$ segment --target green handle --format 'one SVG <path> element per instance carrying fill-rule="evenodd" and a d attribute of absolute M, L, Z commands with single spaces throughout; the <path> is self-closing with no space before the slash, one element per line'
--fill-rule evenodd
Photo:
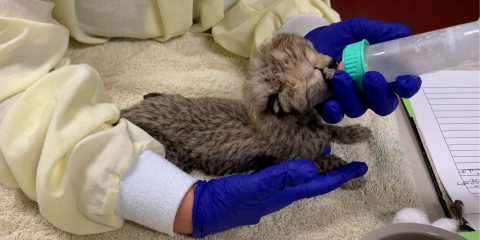
<path fill-rule="evenodd" d="M 347 45 L 342 54 L 343 70 L 349 74 L 353 78 L 356 83 L 359 89 L 363 94 L 363 90 L 362 81 L 363 77 L 366 72 L 366 68 L 364 58 L 364 45 L 370 45 L 366 39 L 363 39 L 362 41 L 348 45 Z"/>

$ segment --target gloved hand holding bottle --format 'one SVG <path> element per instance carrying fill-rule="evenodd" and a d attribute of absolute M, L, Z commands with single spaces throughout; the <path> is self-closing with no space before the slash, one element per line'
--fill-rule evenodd
<path fill-rule="evenodd" d="M 336 100 L 331 100 L 315 108 L 327 123 L 337 123 L 342 120 L 344 114 L 351 118 L 360 117 L 369 108 L 379 115 L 384 116 L 388 115 L 394 111 L 398 105 L 397 93 L 400 97 L 408 98 L 413 96 L 420 89 L 421 81 L 419 77 L 411 75 L 398 76 L 395 82 L 388 84 L 385 79 L 380 73 L 373 71 L 366 73 L 363 78 L 363 86 L 364 94 L 361 93 L 351 76 L 342 70 L 338 70 L 334 75 L 333 80 L 333 87 Z M 349 20 L 343 21 L 311 30 L 305 37 L 312 42 L 316 50 L 321 53 L 333 57 L 339 64 L 342 60 L 342 53 L 347 45 L 366 39 L 372 44 L 409 36 L 411 31 L 405 24 L 389 23 L 371 20 L 364 18 L 354 18 Z"/>

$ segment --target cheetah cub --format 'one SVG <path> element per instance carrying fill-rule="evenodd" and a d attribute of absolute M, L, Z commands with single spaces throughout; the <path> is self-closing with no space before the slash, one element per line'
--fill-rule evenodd
<path fill-rule="evenodd" d="M 336 62 L 330 57 L 318 53 L 309 41 L 299 36 L 290 34 L 282 34 L 275 37 L 269 42 L 261 46 L 256 57 L 251 60 L 247 78 L 244 83 L 242 100 L 236 100 L 210 97 L 188 98 L 177 95 L 154 93 L 147 94 L 141 102 L 121 111 L 121 116 L 141 128 L 165 146 L 167 159 L 185 172 L 191 172 L 194 168 L 207 174 L 218 175 L 241 173 L 262 169 L 284 161 L 298 159 L 309 159 L 317 165 L 319 174 L 342 167 L 348 163 L 336 155 L 321 155 L 331 143 L 352 144 L 367 141 L 372 134 L 367 127 L 356 125 L 341 127 L 325 124 L 313 107 L 333 96 L 331 79 L 337 67 Z M 362 177 L 346 182 L 342 187 L 349 189 L 362 187 L 367 181 Z"/>

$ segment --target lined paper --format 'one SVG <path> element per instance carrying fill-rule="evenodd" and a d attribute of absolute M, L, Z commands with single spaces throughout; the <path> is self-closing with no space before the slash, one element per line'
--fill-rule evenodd
<path fill-rule="evenodd" d="M 435 73 L 422 75 L 422 87 L 416 95 L 410 99 L 420 129 L 432 158 L 435 167 L 443 184 L 452 200 L 461 200 L 465 205 L 465 214 L 480 214 L 480 71 L 443 71 Z"/>
<path fill-rule="evenodd" d="M 445 87 L 432 86 L 428 85 L 421 88 L 431 108 L 455 163 L 464 185 L 470 193 L 476 194 L 480 194 L 480 169 L 479 165 L 480 153 L 480 131 L 479 127 L 480 121 L 480 88 L 475 86 L 467 87 L 457 87 L 453 86 Z M 439 79 L 435 79 L 431 81 L 439 81 Z M 455 80 L 449 80 L 454 84 Z"/>

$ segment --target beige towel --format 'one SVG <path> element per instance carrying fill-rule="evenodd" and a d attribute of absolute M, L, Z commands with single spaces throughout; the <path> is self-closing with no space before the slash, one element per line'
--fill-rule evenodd
<path fill-rule="evenodd" d="M 332 145 L 332 152 L 350 161 L 354 160 L 367 162 L 370 170 L 366 175 L 368 182 L 365 188 L 353 191 L 340 189 L 326 195 L 299 201 L 280 211 L 264 217 L 258 225 L 245 226 L 207 237 L 211 239 L 358 239 L 373 230 L 389 223 L 396 212 L 405 207 L 413 207 L 423 209 L 398 131 L 395 116 L 379 117 L 369 111 L 363 117 L 356 119 L 345 119 L 340 125 L 359 123 L 370 127 L 373 131 L 373 138 L 367 143 L 350 146 Z M 98 70 L 113 101 L 118 103 L 122 109 L 142 99 L 142 94 L 158 91 L 164 93 L 177 93 L 187 96 L 213 96 L 239 99 L 248 59 L 231 54 L 215 43 L 208 34 L 189 34 L 163 43 L 151 40 L 115 39 L 105 45 L 88 45 L 79 43 L 72 40 L 67 54 L 73 63 L 88 63 Z M 76 236 L 60 231 L 44 220 L 39 212 L 35 202 L 29 200 L 19 191 L 0 186 L 0 239 L 168 239 L 168 236 L 129 222 L 118 231 L 89 236 Z M 210 179 L 210 177 L 196 172 L 193 176 L 200 179 Z M 188 236 L 178 235 L 178 239 L 188 239 Z"/>

